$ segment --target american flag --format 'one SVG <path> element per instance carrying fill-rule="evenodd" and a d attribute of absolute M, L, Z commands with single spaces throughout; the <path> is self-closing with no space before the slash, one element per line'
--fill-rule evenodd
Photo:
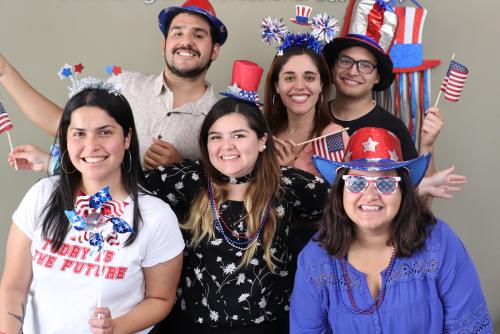
<path fill-rule="evenodd" d="M 468 76 L 468 69 L 463 65 L 459 63 L 452 60 L 450 63 L 447 73 L 441 86 L 441 91 L 445 92 L 445 98 L 452 102 L 457 102 L 459 99 L 465 82 Z"/>
<path fill-rule="evenodd" d="M 312 142 L 313 148 L 313 154 L 317 155 L 329 160 L 338 161 L 342 161 L 344 156 L 344 146 L 342 136 L 342 132 L 338 132 L 327 136 L 318 138 Z"/>
<path fill-rule="evenodd" d="M 0 102 L 0 134 L 6 131 L 10 131 L 13 127 L 13 125 L 7 113 L 6 112 L 4 107 L 1 101 Z"/>

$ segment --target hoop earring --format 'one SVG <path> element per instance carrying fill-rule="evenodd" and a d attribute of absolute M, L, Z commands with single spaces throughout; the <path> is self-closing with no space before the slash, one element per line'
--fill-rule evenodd
<path fill-rule="evenodd" d="M 323 102 L 323 96 L 324 95 L 320 94 L 320 104 L 319 105 L 321 106 Z"/>
<path fill-rule="evenodd" d="M 132 158 L 130 150 L 125 150 L 128 152 L 129 160 L 128 158 L 129 162 L 129 166 L 127 171 L 126 172 L 126 173 L 130 173 L 131 172 L 132 162 Z M 125 156 L 124 158 L 121 165 L 122 165 L 123 169 L 125 169 L 125 164 L 126 166 L 125 159 L 126 161 Z"/>
<path fill-rule="evenodd" d="M 60 165 L 62 170 L 67 174 L 74 174 L 72 173 L 76 172 L 76 167 L 73 166 L 74 170 L 70 172 L 65 169 L 64 166 L 64 157 L 67 152 L 67 150 L 65 150 L 61 156 L 60 161 Z"/>
<path fill-rule="evenodd" d="M 273 94 L 272 103 L 273 110 L 275 110 L 275 100 L 276 94 Z"/>

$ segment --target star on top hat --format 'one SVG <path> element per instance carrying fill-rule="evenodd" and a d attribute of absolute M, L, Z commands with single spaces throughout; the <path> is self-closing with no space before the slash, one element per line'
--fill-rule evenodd
<path fill-rule="evenodd" d="M 251 61 L 245 60 L 236 60 L 233 64 L 231 84 L 225 91 L 220 93 L 222 95 L 235 98 L 247 102 L 262 105 L 259 101 L 259 97 L 257 92 L 263 72 L 263 68 Z"/>
<path fill-rule="evenodd" d="M 368 171 L 377 171 L 392 170 L 400 168 L 405 168 L 408 172 L 412 184 L 415 188 L 420 182 L 424 176 L 430 162 L 431 154 L 429 153 L 408 161 L 403 161 L 400 141 L 393 133 L 385 129 L 372 127 L 359 128 L 349 139 L 344 158 L 344 161 L 340 162 L 328 160 L 317 156 L 312 157 L 313 163 L 318 170 L 322 175 L 330 184 L 334 183 L 337 173 L 340 168 Z"/>
<path fill-rule="evenodd" d="M 290 21 L 297 24 L 302 25 L 310 25 L 311 23 L 309 20 L 309 15 L 310 17 L 312 11 L 312 7 L 307 6 L 303 5 L 296 5 L 295 10 L 296 8 L 296 14 L 295 18 L 290 18 Z"/>
<path fill-rule="evenodd" d="M 423 55 L 422 38 L 423 28 L 428 11 L 421 7 L 404 7 L 395 7 L 398 20 L 398 25 L 396 31 L 396 36 L 390 54 L 394 67 L 393 71 L 396 73 L 404 73 L 420 71 L 438 66 L 442 62 L 439 60 L 424 60 Z"/>
<path fill-rule="evenodd" d="M 228 35 L 226 26 L 217 18 L 216 13 L 211 3 L 207 0 L 188 0 L 180 6 L 172 6 L 164 9 L 160 12 L 158 17 L 159 21 L 159 27 L 165 37 L 167 33 L 167 28 L 172 18 L 179 10 L 184 11 L 196 13 L 206 17 L 209 21 L 216 29 L 217 40 L 215 41 L 221 45 L 226 41 Z"/>
<path fill-rule="evenodd" d="M 380 78 L 380 82 L 374 85 L 373 90 L 378 91 L 384 90 L 391 85 L 394 79 L 393 70 L 393 64 L 389 53 L 394 40 L 395 32 L 397 25 L 397 17 L 394 9 L 386 2 L 382 0 L 363 0 L 359 1 L 351 0 L 346 10 L 341 36 L 336 38 L 323 49 L 324 56 L 329 66 L 332 67 L 340 51 L 349 47 L 360 46 L 369 50 L 377 59 L 378 63 L 377 67 Z"/>

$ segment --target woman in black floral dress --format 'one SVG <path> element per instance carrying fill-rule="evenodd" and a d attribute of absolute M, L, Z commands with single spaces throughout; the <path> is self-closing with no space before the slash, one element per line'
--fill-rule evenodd
<path fill-rule="evenodd" d="M 279 319 L 288 316 L 289 300 L 292 284 L 292 273 L 288 270 L 292 258 L 288 251 L 287 241 L 290 221 L 293 215 L 314 219 L 321 214 L 328 187 L 324 180 L 297 169 L 279 166 L 275 156 L 273 140 L 268 126 L 261 112 L 255 105 L 232 98 L 224 98 L 215 104 L 207 116 L 200 131 L 199 143 L 202 154 L 201 161 L 185 161 L 166 167 L 161 167 L 149 174 L 148 181 L 157 195 L 169 203 L 180 219 L 187 245 L 183 272 L 177 295 L 177 315 L 166 326 L 170 332 L 195 333 L 279 333 Z M 164 332 L 161 326 L 157 329 Z"/>

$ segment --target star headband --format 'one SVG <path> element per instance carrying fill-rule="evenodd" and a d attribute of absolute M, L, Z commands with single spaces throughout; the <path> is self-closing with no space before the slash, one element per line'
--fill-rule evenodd
<path fill-rule="evenodd" d="M 311 28 L 311 32 L 294 34 L 296 33 L 289 32 L 282 19 L 274 19 L 270 17 L 264 18 L 261 24 L 261 37 L 264 42 L 269 45 L 274 41 L 279 44 L 278 48 L 278 55 L 282 55 L 285 50 L 294 46 L 302 46 L 310 49 L 317 54 L 320 54 L 325 44 L 331 42 L 335 37 L 338 30 L 337 26 L 338 22 L 334 17 L 330 17 L 326 12 L 315 16 L 310 24 Z"/>
<path fill-rule="evenodd" d="M 78 79 L 77 77 L 77 73 L 82 73 L 84 67 L 81 63 L 73 66 L 66 63 L 59 71 L 58 74 L 61 80 L 66 78 L 70 79 L 72 83 L 68 88 L 68 94 L 70 98 L 86 89 L 102 89 L 115 96 L 120 94 L 121 85 L 117 77 L 121 72 L 121 67 L 116 65 L 110 65 L 106 66 L 106 72 L 112 76 L 106 80 L 89 76 L 84 78 Z"/>

